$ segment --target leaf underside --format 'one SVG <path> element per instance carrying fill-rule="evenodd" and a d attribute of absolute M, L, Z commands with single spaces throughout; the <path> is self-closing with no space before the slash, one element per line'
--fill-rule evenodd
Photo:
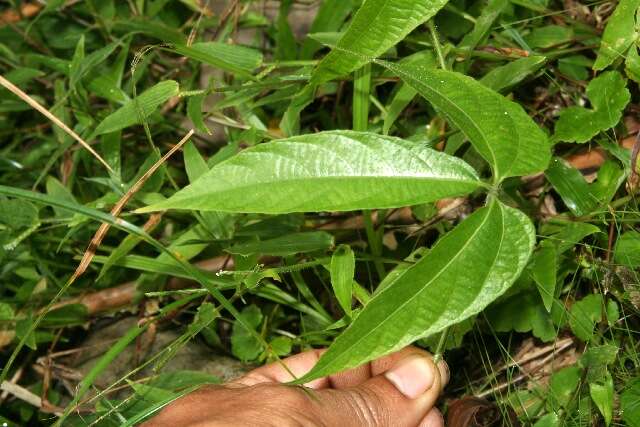
<path fill-rule="evenodd" d="M 275 141 L 255 146 L 218 165 L 166 201 L 140 210 L 144 212 L 169 209 L 185 209 L 261 213 L 280 213 L 318 211 L 347 211 L 365 209 L 398 207 L 422 203 L 471 192 L 482 185 L 473 169 L 461 160 L 416 143 L 397 138 L 361 132 L 345 131 L 330 131 Z"/>

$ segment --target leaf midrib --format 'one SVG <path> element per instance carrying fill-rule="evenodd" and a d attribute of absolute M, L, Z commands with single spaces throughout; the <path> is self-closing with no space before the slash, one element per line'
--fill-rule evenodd
<path fill-rule="evenodd" d="M 489 217 L 494 206 L 491 206 L 489 211 L 483 220 L 470 237 L 461 248 L 433 278 L 422 286 L 421 291 L 415 292 L 412 296 L 399 306 L 384 319 L 372 328 L 364 335 L 356 340 L 348 347 L 342 351 L 342 354 L 348 353 L 349 351 L 383 325 L 390 318 L 420 295 L 422 291 L 442 275 L 444 271 L 448 269 L 451 264 L 460 256 L 471 243 L 482 229 Z M 380 298 L 394 284 L 389 284 L 391 285 L 384 288 L 375 298 Z M 399 280 L 404 274 L 397 278 L 394 282 Z"/>
<path fill-rule="evenodd" d="M 314 177 L 304 179 L 300 178 L 292 179 L 279 179 L 264 181 L 243 185 L 237 185 L 220 191 L 216 191 L 217 194 L 226 192 L 242 190 L 255 187 L 257 185 L 271 185 L 283 183 L 291 184 L 295 184 L 299 182 L 313 181 L 318 182 L 340 180 L 346 180 L 350 181 L 359 180 L 381 179 L 390 180 L 403 180 L 426 181 L 449 182 L 464 184 L 472 184 L 478 187 L 482 187 L 486 185 L 480 180 L 463 180 L 450 178 L 423 177 L 417 176 L 403 176 L 381 175 L 374 175 L 372 176 L 344 176 Z M 201 193 L 199 194 L 177 199 L 183 201 L 195 198 L 199 198 L 208 193 Z M 191 191 L 195 191 L 193 186 L 199 181 L 197 180 L 187 188 L 191 187 Z M 170 197 L 167 202 L 171 200 Z"/>

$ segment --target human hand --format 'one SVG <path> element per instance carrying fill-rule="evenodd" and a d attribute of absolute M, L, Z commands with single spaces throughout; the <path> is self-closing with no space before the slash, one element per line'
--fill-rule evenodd
<path fill-rule="evenodd" d="M 395 426 L 444 427 L 443 417 L 434 405 L 449 378 L 447 364 L 443 361 L 436 367 L 430 354 L 416 347 L 408 347 L 400 351 L 350 370 L 310 382 L 303 387 L 283 384 L 294 379 L 280 363 L 274 363 L 263 366 L 232 382 L 218 386 L 206 386 L 171 403 L 156 416 L 145 423 L 144 427 L 208 427 L 231 426 Z M 324 350 L 313 350 L 293 356 L 282 361 L 295 376 L 299 377 L 310 371 Z"/>

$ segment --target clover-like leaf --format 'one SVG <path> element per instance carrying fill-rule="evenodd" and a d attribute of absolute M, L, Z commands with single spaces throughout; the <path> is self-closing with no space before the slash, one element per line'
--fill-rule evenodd
<path fill-rule="evenodd" d="M 554 140 L 558 141 L 583 143 L 590 140 L 599 133 L 615 126 L 621 120 L 622 112 L 630 100 L 630 93 L 626 86 L 626 82 L 622 75 L 614 70 L 602 74 L 591 81 L 587 87 L 586 94 L 591 104 L 591 109 L 579 106 L 572 106 L 561 111 L 555 130 Z"/>

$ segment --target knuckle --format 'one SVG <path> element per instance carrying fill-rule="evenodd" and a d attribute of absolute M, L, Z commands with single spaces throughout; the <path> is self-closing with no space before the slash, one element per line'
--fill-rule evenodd
<path fill-rule="evenodd" d="M 315 408 L 309 395 L 301 387 L 280 385 L 264 385 L 265 389 L 268 388 L 271 390 L 264 390 L 272 396 L 278 397 L 270 400 L 269 405 L 268 412 L 273 415 L 273 420 L 279 420 L 272 425 L 282 427 L 301 427 L 305 426 L 318 425 Z"/>
<path fill-rule="evenodd" d="M 346 395 L 346 401 L 352 412 L 359 421 L 355 424 L 369 426 L 386 426 L 391 425 L 388 412 L 385 409 L 384 403 L 378 394 L 368 389 L 355 388 L 350 390 Z"/>

